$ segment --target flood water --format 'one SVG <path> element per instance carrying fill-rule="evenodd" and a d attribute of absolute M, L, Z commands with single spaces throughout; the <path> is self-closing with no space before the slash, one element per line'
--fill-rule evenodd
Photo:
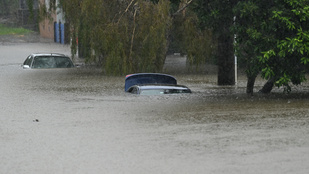
<path fill-rule="evenodd" d="M 24 70 L 20 66 L 26 57 L 32 52 L 56 52 L 70 54 L 69 47 L 50 43 L 24 43 L 22 44 L 0 44 L 0 157 L 0 173 L 67 173 L 178 173 L 307 173 L 309 169 L 309 97 L 306 84 L 293 88 L 294 92 L 288 95 L 281 93 L 283 89 L 275 89 L 273 94 L 248 96 L 245 94 L 246 78 L 240 75 L 237 87 L 220 87 L 216 85 L 216 75 L 210 72 L 199 74 L 187 74 L 175 71 L 168 63 L 165 70 L 175 76 L 180 84 L 186 85 L 192 89 L 193 94 L 156 96 L 138 96 L 124 93 L 124 76 L 104 76 L 99 70 L 93 67 L 87 67 L 65 70 Z M 180 63 L 179 67 L 184 69 L 182 59 L 168 59 L 171 66 Z M 258 80 L 256 91 L 263 85 L 264 81 Z"/>

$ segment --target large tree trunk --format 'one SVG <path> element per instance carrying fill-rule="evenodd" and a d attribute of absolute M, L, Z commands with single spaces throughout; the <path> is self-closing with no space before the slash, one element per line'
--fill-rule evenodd
<path fill-rule="evenodd" d="M 248 79 L 247 84 L 246 93 L 249 94 L 253 95 L 253 91 L 254 85 L 256 78 L 256 76 L 252 76 L 248 77 Z"/>
<path fill-rule="evenodd" d="M 263 87 L 259 92 L 261 93 L 265 93 L 266 94 L 270 93 L 273 88 L 275 82 L 277 78 L 273 77 L 271 78 L 265 83 Z"/>
<path fill-rule="evenodd" d="M 235 76 L 234 67 L 235 69 L 234 62 L 234 57 L 233 40 L 234 42 L 232 35 L 228 32 L 224 32 L 219 35 L 218 40 L 218 85 L 235 85 Z M 228 30 L 226 27 L 224 30 Z"/>

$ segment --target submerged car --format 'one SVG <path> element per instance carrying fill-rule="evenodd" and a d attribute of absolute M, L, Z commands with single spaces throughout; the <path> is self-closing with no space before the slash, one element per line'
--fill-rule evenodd
<path fill-rule="evenodd" d="M 74 67 L 74 65 L 71 59 L 63 54 L 53 53 L 38 53 L 36 54 L 32 54 L 27 57 L 22 66 L 25 69 L 40 69 L 59 68 L 70 68 Z"/>
<path fill-rule="evenodd" d="M 170 94 L 174 94 L 191 93 L 191 91 L 188 87 L 181 85 L 177 85 L 177 81 L 176 78 L 170 75 L 165 74 L 153 73 L 137 73 L 139 74 L 135 74 L 127 75 L 125 81 L 125 91 L 131 93 L 135 94 L 148 95 Z"/>

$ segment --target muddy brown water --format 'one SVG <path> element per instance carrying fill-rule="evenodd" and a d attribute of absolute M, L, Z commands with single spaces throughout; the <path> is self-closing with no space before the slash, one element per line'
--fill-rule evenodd
<path fill-rule="evenodd" d="M 193 94 L 157 96 L 138 96 L 124 93 L 124 77 L 118 76 L 106 76 L 101 74 L 99 69 L 86 67 L 66 70 L 24 70 L 19 66 L 30 52 L 53 52 L 70 53 L 68 46 L 63 46 L 51 43 L 27 43 L 17 44 L 0 44 L 0 145 L 0 173 L 307 173 L 309 160 L 309 102 L 306 84 L 293 88 L 294 93 L 287 95 L 282 93 L 282 89 L 275 89 L 271 95 L 261 95 L 247 96 L 245 93 L 246 78 L 241 75 L 237 86 L 227 87 L 220 87 L 216 85 L 216 75 L 209 70 L 200 74 L 193 73 L 187 74 L 177 72 L 174 65 L 178 64 L 179 68 L 186 68 L 182 58 L 173 57 L 167 61 L 165 71 L 175 76 L 180 84 L 186 85 L 192 89 Z M 264 81 L 259 78 L 255 92 L 263 85 Z"/>

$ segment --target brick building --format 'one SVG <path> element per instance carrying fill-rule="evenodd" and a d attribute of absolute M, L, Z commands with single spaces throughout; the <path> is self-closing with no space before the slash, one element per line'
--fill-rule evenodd
<path fill-rule="evenodd" d="M 66 32 L 65 26 L 65 22 L 62 10 L 61 9 L 57 7 L 58 8 L 54 11 L 50 13 L 50 15 L 51 19 L 45 19 L 39 23 L 39 29 L 41 37 L 49 38 L 54 40 L 56 42 L 64 44 L 68 42 L 66 40 L 65 38 Z M 45 5 L 48 10 L 49 8 L 49 2 L 51 0 L 40 0 L 40 5 Z M 56 0 L 56 4 L 60 3 L 58 1 L 58 0 Z"/>
<path fill-rule="evenodd" d="M 54 21 L 55 23 L 57 18 L 56 13 L 56 11 L 50 13 L 51 17 L 51 19 L 45 19 L 41 21 L 40 21 L 39 25 L 39 29 L 41 37 L 47 38 L 54 39 L 54 31 L 55 33 L 54 26 Z M 45 5 L 48 10 L 49 7 L 49 2 L 46 0 L 40 0 L 40 5 Z"/>

